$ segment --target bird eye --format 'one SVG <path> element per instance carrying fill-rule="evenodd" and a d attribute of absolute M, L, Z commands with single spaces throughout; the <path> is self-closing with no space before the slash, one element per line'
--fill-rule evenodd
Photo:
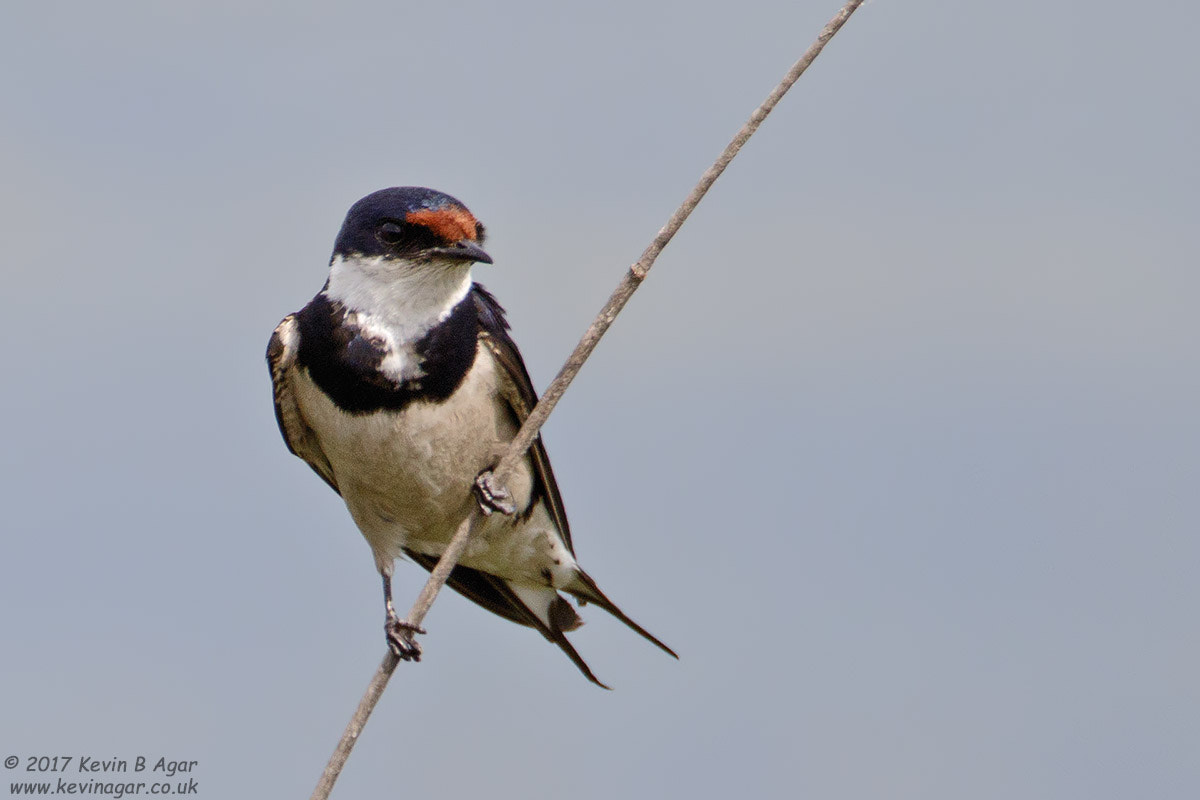
<path fill-rule="evenodd" d="M 394 246 L 400 243 L 405 237 L 405 231 L 403 225 L 393 222 L 384 222 L 379 227 L 377 231 L 377 236 L 380 241 L 385 244 Z"/>

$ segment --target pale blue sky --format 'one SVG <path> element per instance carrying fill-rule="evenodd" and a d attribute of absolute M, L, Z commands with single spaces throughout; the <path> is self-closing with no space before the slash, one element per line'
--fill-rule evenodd
<path fill-rule="evenodd" d="M 1200 116 L 1194 4 L 870 2 L 851 20 L 694 214 L 551 419 L 546 432 L 582 563 L 627 611 L 682 654 L 675 663 L 593 607 L 573 641 L 613 692 L 598 691 L 540 637 L 446 594 L 428 619 L 424 662 L 399 669 L 333 796 L 795 798 L 1194 798 L 1200 791 L 1200 588 L 1200 314 Z M 620 276 L 748 114 L 838 7 L 811 1 L 755 4 L 653 3 L 41 3 L 10 7 L 0 28 L 0 228 L 6 263 L 0 502 L 5 510 L 0 754 L 195 757 L 201 798 L 306 797 L 383 652 L 377 579 L 369 551 L 337 497 L 284 448 L 274 424 L 263 351 L 273 325 L 319 290 L 341 216 L 364 193 L 398 183 L 432 186 L 461 198 L 488 226 L 495 265 L 475 271 L 506 307 L 538 387 L 544 387 Z M 409 606 L 424 572 L 398 565 L 398 604 Z M 456 775 L 448 795 L 431 788 L 443 768 Z"/>

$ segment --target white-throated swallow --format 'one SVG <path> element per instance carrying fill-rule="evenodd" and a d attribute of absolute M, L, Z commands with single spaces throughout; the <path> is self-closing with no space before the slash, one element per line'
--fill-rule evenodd
<path fill-rule="evenodd" d="M 489 292 L 470 278 L 474 262 L 493 263 L 483 248 L 484 228 L 456 198 L 424 187 L 398 187 L 374 192 L 352 206 L 337 238 L 325 287 L 301 310 L 284 318 L 274 332 L 267 351 L 278 423 L 288 448 L 308 463 L 342 498 L 370 546 L 383 581 L 389 646 L 402 658 L 418 659 L 421 651 L 394 610 L 391 594 L 392 562 L 402 555 L 431 570 L 458 527 L 478 502 L 477 478 L 494 468 L 537 399 L 520 353 L 510 337 L 503 309 Z M 600 606 L 672 656 L 676 653 L 620 611 L 576 561 L 565 509 L 540 435 L 507 485 L 506 514 L 490 514 L 447 581 L 459 593 L 504 618 L 534 628 L 559 647 L 591 681 L 603 686 L 564 635 L 583 621 L 561 592 Z"/>

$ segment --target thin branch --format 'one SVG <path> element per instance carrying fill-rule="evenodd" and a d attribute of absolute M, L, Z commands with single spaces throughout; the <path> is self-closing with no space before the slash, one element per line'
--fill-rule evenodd
<path fill-rule="evenodd" d="M 728 165 L 792 86 L 864 0 L 850 0 L 828 23 L 808 50 L 793 66 L 737 133 L 635 263 L 631 265 L 621 281 L 528 417 L 494 471 L 495 482 L 503 487 L 512 476 L 553 409 L 605 333 L 644 279 L 657 258 Z M 400 660 L 389 651 L 369 685 L 329 762 L 310 800 L 326 800 L 368 718 Z M 406 621 L 413 626 L 420 625 L 469 541 L 486 517 L 477 506 L 460 525 L 412 607 Z"/>
<path fill-rule="evenodd" d="M 344 732 L 309 800 L 327 800 L 352 750 L 370 715 L 381 696 L 400 659 L 389 649 L 359 703 L 349 724 Z"/>

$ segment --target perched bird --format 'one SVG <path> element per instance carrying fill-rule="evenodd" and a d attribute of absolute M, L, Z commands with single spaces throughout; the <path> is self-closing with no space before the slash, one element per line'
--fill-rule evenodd
<path fill-rule="evenodd" d="M 288 448 L 340 494 L 372 550 L 383 581 L 388 644 L 400 658 L 419 659 L 420 648 L 394 610 L 390 588 L 394 559 L 406 556 L 430 571 L 460 524 L 480 501 L 507 513 L 490 514 L 450 576 L 449 585 L 474 602 L 511 621 L 534 628 L 563 651 L 589 680 L 604 687 L 565 636 L 583 621 L 560 591 L 600 606 L 673 657 L 673 651 L 623 613 L 577 563 L 562 500 L 540 436 L 507 486 L 507 500 L 478 490 L 533 407 L 537 398 L 522 358 L 509 333 L 503 309 L 486 289 L 471 280 L 472 264 L 493 262 L 483 248 L 484 228 L 461 202 L 443 193 L 418 186 L 380 190 L 353 204 L 337 237 L 325 286 L 303 309 L 282 319 L 267 348 L 277 420 Z"/>

